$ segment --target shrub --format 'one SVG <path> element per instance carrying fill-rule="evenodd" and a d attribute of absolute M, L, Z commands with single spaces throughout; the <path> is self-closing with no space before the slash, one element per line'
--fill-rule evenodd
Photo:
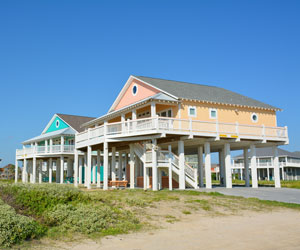
<path fill-rule="evenodd" d="M 0 246 L 9 247 L 14 244 L 20 243 L 24 240 L 28 239 L 35 238 L 41 235 L 45 232 L 45 229 L 32 219 L 22 215 L 16 214 L 15 210 L 11 207 L 0 200 Z"/>
<path fill-rule="evenodd" d="M 54 207 L 58 204 L 65 204 L 69 202 L 81 202 L 87 200 L 87 196 L 83 194 L 80 190 L 70 186 L 57 184 L 38 184 L 40 185 L 18 183 L 14 184 L 8 184 L 0 183 L 0 190 L 5 194 L 9 195 L 13 197 L 16 204 L 24 207 L 27 209 L 27 213 L 31 214 L 40 215 L 45 211 Z"/>
<path fill-rule="evenodd" d="M 138 220 L 128 211 L 121 210 L 104 204 L 79 204 L 75 205 L 69 204 L 59 204 L 54 208 L 44 215 L 49 226 L 56 227 L 56 230 L 62 232 L 78 232 L 86 234 L 97 233 L 124 233 L 137 228 L 139 224 Z"/>

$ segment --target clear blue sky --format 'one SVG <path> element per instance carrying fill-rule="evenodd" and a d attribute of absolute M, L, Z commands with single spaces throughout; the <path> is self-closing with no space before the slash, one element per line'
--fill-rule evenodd
<path fill-rule="evenodd" d="M 279 107 L 285 111 L 278 113 L 278 125 L 289 127 L 290 145 L 284 148 L 291 150 L 300 150 L 299 116 L 300 52 L 300 1 L 253 1 L 186 1 L 91 1 L 62 0 L 56 1 L 30 1 L 0 0 L 0 84 L 1 88 L 0 105 L 1 124 L 0 131 L 0 158 L 4 158 L 0 166 L 14 162 L 16 148 L 20 148 L 22 141 L 40 134 L 54 113 L 62 113 L 92 116 L 100 116 L 106 112 L 130 74 L 158 77 L 220 86 Z"/>

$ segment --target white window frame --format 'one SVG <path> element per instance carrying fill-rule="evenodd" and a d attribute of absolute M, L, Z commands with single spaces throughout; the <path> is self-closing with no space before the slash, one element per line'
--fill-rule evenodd
<path fill-rule="evenodd" d="M 256 114 L 258 113 L 252 113 L 251 115 L 251 119 L 253 123 L 257 123 L 259 119 L 258 115 Z M 254 114 L 257 118 L 255 121 L 253 118 Z"/>
<path fill-rule="evenodd" d="M 197 117 L 197 111 L 196 106 L 189 106 L 188 109 L 188 116 L 191 117 Z M 193 109 L 195 110 L 195 114 L 191 115 L 190 110 Z"/>
<path fill-rule="evenodd" d="M 157 113 L 157 116 L 158 114 L 161 118 L 162 116 L 160 115 L 164 112 L 166 112 L 168 115 L 168 111 L 171 111 L 171 117 L 173 117 L 173 109 L 172 108 L 168 108 L 170 109 L 163 110 Z M 167 118 L 169 117 L 167 116 L 166 116 Z"/>
<path fill-rule="evenodd" d="M 60 121 L 58 120 L 56 120 L 55 125 L 56 128 L 59 128 L 60 124 Z"/>
<path fill-rule="evenodd" d="M 210 108 L 209 111 L 209 115 L 210 119 L 217 119 L 218 117 L 218 113 L 217 109 L 213 108 Z M 216 117 L 213 117 L 212 115 L 212 111 L 215 111 L 216 113 Z"/>
<path fill-rule="evenodd" d="M 133 96 L 136 96 L 138 92 L 138 85 L 136 84 L 135 83 L 132 87 L 131 91 Z M 136 93 L 133 92 L 134 87 L 136 87 Z"/>

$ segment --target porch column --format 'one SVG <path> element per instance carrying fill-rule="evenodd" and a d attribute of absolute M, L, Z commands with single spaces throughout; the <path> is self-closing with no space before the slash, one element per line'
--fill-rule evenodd
<path fill-rule="evenodd" d="M 285 180 L 284 173 L 284 167 L 283 165 L 281 169 L 282 171 L 282 180 Z"/>
<path fill-rule="evenodd" d="M 101 174 L 100 169 L 101 165 L 100 160 L 100 150 L 97 150 L 97 187 L 100 188 L 101 180 L 101 176 L 100 176 Z"/>
<path fill-rule="evenodd" d="M 78 173 L 79 178 L 78 183 L 81 184 L 82 184 L 82 178 L 83 164 L 83 157 L 82 156 L 78 156 L 79 158 L 79 175 Z"/>
<path fill-rule="evenodd" d="M 60 184 L 63 184 L 64 180 L 64 158 L 62 155 L 60 158 Z"/>
<path fill-rule="evenodd" d="M 267 180 L 270 181 L 270 178 L 269 167 L 267 167 Z"/>
<path fill-rule="evenodd" d="M 125 121 L 125 116 L 124 112 L 121 116 L 122 128 L 122 132 L 125 133 L 126 129 L 125 125 L 126 119 Z"/>
<path fill-rule="evenodd" d="M 203 164 L 203 146 L 199 146 L 198 149 L 198 166 L 199 182 L 199 187 L 204 187 L 204 181 Z"/>
<path fill-rule="evenodd" d="M 168 146 L 169 156 L 169 160 L 168 158 L 169 162 L 169 190 L 172 190 L 173 189 L 172 182 L 173 178 L 172 180 L 172 149 L 171 145 Z"/>
<path fill-rule="evenodd" d="M 56 183 L 60 183 L 60 160 L 58 159 L 56 159 Z"/>
<path fill-rule="evenodd" d="M 220 171 L 219 169 L 220 175 L 220 186 L 224 187 L 226 186 L 225 169 L 225 160 L 224 149 L 223 149 L 218 152 L 219 158 L 219 167 Z"/>
<path fill-rule="evenodd" d="M 132 110 L 132 120 L 136 120 L 137 118 L 136 114 L 136 110 L 134 110 L 136 109 Z M 136 122 L 133 122 L 132 126 L 133 124 L 133 131 L 135 131 L 136 127 Z"/>
<path fill-rule="evenodd" d="M 78 151 L 79 150 L 75 149 L 74 160 L 74 186 L 77 187 L 78 187 Z"/>
<path fill-rule="evenodd" d="M 121 180 L 122 180 L 123 172 L 123 153 L 121 152 L 119 152 L 118 165 L 118 179 Z"/>
<path fill-rule="evenodd" d="M 112 147 L 112 152 L 111 165 L 112 177 L 112 181 L 116 181 L 116 148 L 114 147 Z"/>
<path fill-rule="evenodd" d="M 147 185 L 147 180 L 148 172 L 146 166 L 146 145 L 147 144 L 143 143 L 143 160 L 144 158 L 143 167 L 143 186 L 144 190 L 147 190 L 148 186 Z"/>
<path fill-rule="evenodd" d="M 161 190 L 162 188 L 162 173 L 161 169 L 158 168 L 158 190 Z"/>
<path fill-rule="evenodd" d="M 50 138 L 50 147 L 49 152 L 52 153 L 53 144 L 53 140 L 54 139 Z"/>
<path fill-rule="evenodd" d="M 225 165 L 226 181 L 226 188 L 232 188 L 232 178 L 231 163 L 230 146 L 230 144 L 229 143 L 225 143 L 224 147 L 225 161 Z"/>
<path fill-rule="evenodd" d="M 33 159 L 32 161 L 30 160 L 28 160 L 27 167 L 27 171 L 29 174 L 29 182 L 32 183 L 33 183 L 33 165 L 32 167 L 33 163 Z"/>
<path fill-rule="evenodd" d="M 36 183 L 36 174 L 37 170 L 36 157 L 33 157 L 33 163 L 32 168 L 33 174 L 31 175 L 33 175 L 32 179 L 32 183 Z"/>
<path fill-rule="evenodd" d="M 134 161 L 134 170 L 135 168 L 134 173 L 134 182 L 137 187 L 137 178 L 139 171 L 139 167 L 140 167 L 139 165 L 139 161 L 137 156 L 135 156 Z"/>
<path fill-rule="evenodd" d="M 252 183 L 252 188 L 258 188 L 257 171 L 256 153 L 256 149 L 255 145 L 252 144 L 250 147 L 251 157 L 251 167 Z"/>
<path fill-rule="evenodd" d="M 93 165 L 92 164 L 93 168 L 93 184 L 96 184 L 97 174 L 97 160 L 94 156 L 92 159 Z"/>
<path fill-rule="evenodd" d="M 88 146 L 87 148 L 88 152 L 87 159 L 87 189 L 91 189 L 91 174 L 92 168 L 91 170 L 92 166 L 92 150 L 91 146 Z"/>
<path fill-rule="evenodd" d="M 134 189 L 135 184 L 134 180 L 135 182 L 135 169 L 134 154 L 133 144 L 128 145 L 130 146 L 130 189 Z"/>
<path fill-rule="evenodd" d="M 61 154 L 64 150 L 64 136 L 61 136 Z"/>
<path fill-rule="evenodd" d="M 245 172 L 244 170 L 245 178 L 245 185 L 246 187 L 250 187 L 250 183 L 249 179 L 250 181 L 249 174 L 249 163 L 248 148 L 244 148 L 243 155 L 244 153 L 244 168 Z"/>
<path fill-rule="evenodd" d="M 151 105 L 151 117 L 156 117 L 156 106 L 155 102 L 152 102 Z"/>
<path fill-rule="evenodd" d="M 45 153 L 48 153 L 48 140 L 45 140 Z"/>
<path fill-rule="evenodd" d="M 279 160 L 278 154 L 278 150 L 277 146 L 273 146 L 273 150 L 274 162 L 274 172 L 275 184 L 275 188 L 279 188 L 281 187 L 280 178 Z"/>
<path fill-rule="evenodd" d="M 104 162 L 103 179 L 103 188 L 104 190 L 108 190 L 108 145 L 107 141 L 104 141 Z"/>
<path fill-rule="evenodd" d="M 205 158 L 205 174 L 206 184 L 206 188 L 211 189 L 212 187 L 211 169 L 211 157 L 210 148 L 210 144 L 209 142 L 205 142 L 204 146 Z"/>
<path fill-rule="evenodd" d="M 71 160 L 69 156 L 67 162 L 67 177 L 72 177 L 73 176 L 72 169 L 73 169 L 72 166 L 72 158 Z"/>
<path fill-rule="evenodd" d="M 87 152 L 85 152 L 84 155 L 84 186 L 87 187 Z"/>
<path fill-rule="evenodd" d="M 39 184 L 43 183 L 42 182 L 42 174 L 43 160 L 40 160 L 39 165 Z"/>
<path fill-rule="evenodd" d="M 15 163 L 15 183 L 19 182 L 18 181 L 18 161 L 16 158 Z"/>
<path fill-rule="evenodd" d="M 179 188 L 180 190 L 184 190 L 185 188 L 185 167 L 184 150 L 184 141 L 180 140 L 179 142 L 178 140 L 178 146 L 179 164 Z"/>
<path fill-rule="evenodd" d="M 158 189 L 158 177 L 157 160 L 157 151 L 156 149 L 157 145 L 157 141 L 156 139 L 152 139 L 152 187 L 153 191 L 157 191 Z M 152 103 L 151 106 L 152 108 Z"/>
<path fill-rule="evenodd" d="M 52 177 L 53 165 L 52 158 L 50 158 L 49 161 L 49 183 L 52 183 Z"/>

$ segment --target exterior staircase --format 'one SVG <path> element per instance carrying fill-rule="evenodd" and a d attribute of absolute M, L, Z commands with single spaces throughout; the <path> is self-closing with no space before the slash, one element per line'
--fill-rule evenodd
<path fill-rule="evenodd" d="M 171 164 L 171 166 L 173 175 L 172 174 L 173 179 L 179 182 L 180 167 L 179 166 L 179 157 L 175 154 L 172 152 L 160 150 L 158 148 L 157 153 L 157 166 L 160 168 L 169 168 Z M 133 148 L 135 153 L 146 166 L 147 167 L 152 167 L 152 144 L 147 144 L 146 147 L 146 152 L 144 155 L 144 145 L 139 143 L 135 143 Z M 184 165 L 185 179 L 185 183 L 186 187 L 197 188 L 198 188 L 198 176 L 197 169 L 195 169 L 186 163 Z"/>

